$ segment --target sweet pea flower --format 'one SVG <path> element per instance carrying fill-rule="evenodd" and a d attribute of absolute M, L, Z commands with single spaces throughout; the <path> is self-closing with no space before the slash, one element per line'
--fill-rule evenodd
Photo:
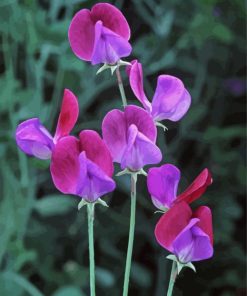
<path fill-rule="evenodd" d="M 59 140 L 63 137 L 68 135 L 73 128 L 77 120 L 79 112 L 79 108 L 77 99 L 75 95 L 69 90 L 65 88 L 64 92 L 61 110 L 59 116 L 55 134 L 53 138 L 48 131 L 40 122 L 38 118 L 33 118 L 25 121 L 18 125 L 16 132 L 16 141 L 19 148 L 25 153 L 31 156 L 34 156 L 40 159 L 50 159 L 54 147 Z"/>
<path fill-rule="evenodd" d="M 213 256 L 213 240 L 212 217 L 210 208 L 203 206 L 200 207 L 193 213 L 186 202 L 180 202 L 174 206 L 166 213 L 162 215 L 155 228 L 155 235 L 156 239 L 161 246 L 175 255 L 178 261 L 183 264 L 195 261 L 199 261 L 207 259 Z"/>
<path fill-rule="evenodd" d="M 86 61 L 90 61 L 93 65 L 101 63 L 114 64 L 119 61 L 121 57 L 127 57 L 131 52 L 132 48 L 128 41 L 130 38 L 130 29 L 126 19 L 118 9 L 109 3 L 99 3 L 94 5 L 91 10 L 83 9 L 76 13 L 71 22 L 68 34 L 69 41 L 73 52 L 79 58 Z"/>
<path fill-rule="evenodd" d="M 153 168 L 149 169 L 147 179 L 147 184 L 148 190 L 151 196 L 153 204 L 160 210 L 165 211 L 170 208 L 175 204 L 179 202 L 184 201 L 190 203 L 199 198 L 205 191 L 208 186 L 212 184 L 212 179 L 211 174 L 207 168 L 202 171 L 185 191 L 179 195 L 177 195 L 177 190 L 180 179 L 180 170 L 175 166 L 171 164 L 166 164 L 157 168 Z"/>
<path fill-rule="evenodd" d="M 71 194 L 79 196 L 88 202 L 94 202 L 103 195 L 114 190 L 115 188 L 115 183 L 112 179 L 113 169 L 113 164 L 111 155 L 106 145 L 96 131 L 89 130 L 85 130 L 80 133 L 79 139 L 72 136 L 66 136 L 59 140 L 52 153 L 51 164 L 51 173 L 53 181 L 57 189 L 66 194 Z"/>
<path fill-rule="evenodd" d="M 160 149 L 155 145 L 157 133 L 156 127 L 149 113 L 142 108 L 131 105 L 124 108 L 124 112 L 115 109 L 107 113 L 103 121 L 102 126 L 103 138 L 108 147 L 115 162 L 120 163 L 122 169 L 128 169 L 131 171 L 138 171 L 148 164 L 160 163 L 162 156 Z"/>
<path fill-rule="evenodd" d="M 131 62 L 132 65 L 127 67 L 127 73 L 129 76 L 130 85 L 137 99 L 141 102 L 144 107 L 151 115 L 156 122 L 164 120 L 178 121 L 185 115 L 189 108 L 191 103 L 191 97 L 189 93 L 184 86 L 183 82 L 179 79 L 173 76 L 169 75 L 160 75 L 158 78 L 157 85 L 151 104 L 146 96 L 144 91 L 143 82 L 143 78 L 142 65 L 136 60 Z"/>

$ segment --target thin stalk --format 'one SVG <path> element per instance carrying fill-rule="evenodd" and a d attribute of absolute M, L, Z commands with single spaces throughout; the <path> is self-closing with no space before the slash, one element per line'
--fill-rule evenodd
<path fill-rule="evenodd" d="M 177 276 L 177 265 L 176 261 L 173 261 L 171 272 L 169 284 L 167 295 L 168 296 L 172 296 L 174 284 Z"/>
<path fill-rule="evenodd" d="M 127 105 L 127 101 L 124 89 L 121 75 L 119 67 L 119 65 L 116 70 L 116 73 L 118 84 L 119 89 L 123 105 L 123 107 L 126 107 Z"/>
<path fill-rule="evenodd" d="M 89 252 L 90 270 L 90 296 L 95 296 L 95 270 L 94 251 L 94 232 L 93 228 L 94 220 L 94 208 L 95 204 L 93 203 L 89 203 L 87 204 L 88 220 L 88 230 L 89 248 Z"/>
<path fill-rule="evenodd" d="M 136 189 L 137 175 L 133 174 L 131 176 L 131 208 L 130 219 L 129 236 L 127 254 L 126 261 L 125 274 L 124 279 L 123 296 L 127 296 L 128 295 L 129 281 L 131 265 L 132 257 L 133 245 L 134 239 L 135 223 L 136 203 Z"/>

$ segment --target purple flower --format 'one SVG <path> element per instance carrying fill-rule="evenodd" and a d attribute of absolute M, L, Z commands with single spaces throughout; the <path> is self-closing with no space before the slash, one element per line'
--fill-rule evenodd
<path fill-rule="evenodd" d="M 132 171 L 138 171 L 146 165 L 158 163 L 162 160 L 162 155 L 159 149 L 155 144 L 157 134 L 157 130 L 152 118 L 148 112 L 139 107 L 130 105 L 125 108 L 124 112 L 115 109 L 109 112 L 105 117 L 102 124 L 103 138 L 107 145 L 110 151 L 114 161 L 120 163 L 122 169 L 127 168 Z"/>
<path fill-rule="evenodd" d="M 191 97 L 189 93 L 184 86 L 181 80 L 173 76 L 167 75 L 159 75 L 157 85 L 153 98 L 152 103 L 150 103 L 145 94 L 143 86 L 143 78 L 142 65 L 136 60 L 132 61 L 132 65 L 127 67 L 127 72 L 129 76 L 130 85 L 134 93 L 137 98 L 142 104 L 146 110 L 150 113 L 155 121 L 160 121 L 165 119 L 173 121 L 178 121 L 185 115 L 189 108 L 191 103 Z"/>
<path fill-rule="evenodd" d="M 81 197 L 88 202 L 94 202 L 103 195 L 114 190 L 115 188 L 115 183 L 112 179 L 113 169 L 113 164 L 111 155 L 107 147 L 97 132 L 90 130 L 85 130 L 80 133 L 80 140 L 72 136 L 66 136 L 59 140 L 52 152 L 51 165 L 51 173 L 53 181 L 57 189 L 66 194 L 73 194 Z"/>
<path fill-rule="evenodd" d="M 58 140 L 64 136 L 68 135 L 74 126 L 77 120 L 79 111 L 78 103 L 77 99 L 73 93 L 69 90 L 65 88 L 64 93 L 63 100 L 61 109 L 54 138 L 50 134 L 44 126 L 40 122 L 38 118 L 33 118 L 25 121 L 18 125 L 16 132 L 16 140 L 17 144 L 22 151 L 29 155 L 34 156 L 41 159 L 50 159 L 53 148 L 54 150 L 54 146 L 58 141 Z"/>
<path fill-rule="evenodd" d="M 176 203 L 183 201 L 190 203 L 199 198 L 205 191 L 208 186 L 212 184 L 212 179 L 211 174 L 208 169 L 204 169 L 184 192 L 177 196 L 177 190 L 180 179 L 180 173 L 179 169 L 175 166 L 171 164 L 165 164 L 158 168 L 153 168 L 149 169 L 147 179 L 147 184 L 148 190 L 150 194 L 154 205 L 160 210 L 165 211 L 170 208 Z"/>
<path fill-rule="evenodd" d="M 122 57 L 128 56 L 131 52 L 132 48 L 128 41 L 130 38 L 130 29 L 126 19 L 118 9 L 109 3 L 99 3 L 94 5 L 91 10 L 85 9 L 80 10 L 73 18 L 70 25 L 68 35 L 70 44 L 73 51 L 78 58 L 86 61 L 90 61 L 93 65 L 101 63 L 114 64 Z"/>
<path fill-rule="evenodd" d="M 242 96 L 245 94 L 246 90 L 246 84 L 244 79 L 238 78 L 230 78 L 224 81 L 224 88 L 228 91 L 233 95 L 237 97 Z"/>
<path fill-rule="evenodd" d="M 171 252 L 177 257 L 178 261 L 184 264 L 187 263 L 207 259 L 213 256 L 213 240 L 212 217 L 210 208 L 203 206 L 199 207 L 193 214 L 187 203 L 181 202 L 174 206 L 166 213 L 162 215 L 155 228 L 155 236 L 159 244 L 166 249 Z"/>

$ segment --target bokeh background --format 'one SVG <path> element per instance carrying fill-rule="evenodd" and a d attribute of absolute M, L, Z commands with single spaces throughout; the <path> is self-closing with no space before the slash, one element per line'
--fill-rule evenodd
<path fill-rule="evenodd" d="M 44 125 L 52 132 L 54 131 L 64 88 L 69 88 L 78 96 L 80 104 L 80 118 L 74 131 L 76 135 L 81 129 L 94 129 L 100 131 L 101 122 L 106 112 L 114 108 L 121 108 L 121 102 L 115 78 L 108 72 L 95 76 L 97 68 L 77 59 L 70 49 L 67 37 L 68 26 L 74 13 L 84 7 L 90 8 L 96 1 L 66 0 L 0 0 L 0 206 L 0 296 L 44 295 L 61 296 L 78 296 L 89 295 L 88 251 L 86 209 L 77 210 L 78 197 L 60 195 L 52 183 L 49 171 L 49 162 L 29 158 L 17 149 L 14 138 L 15 128 L 19 122 L 32 117 L 39 117 Z M 245 12 L 244 1 L 238 0 L 225 1 L 215 0 L 145 0 L 123 1 L 119 0 L 111 2 L 122 10 L 131 26 L 133 51 L 131 58 L 137 58 L 144 64 L 145 87 L 150 99 L 156 86 L 157 76 L 164 73 L 174 75 L 182 79 L 192 95 L 192 105 L 186 116 L 179 123 L 165 122 L 169 129 L 165 134 L 159 129 L 158 143 L 164 154 L 164 161 L 177 165 L 183 171 L 179 191 L 183 191 L 205 166 L 212 171 L 214 182 L 203 197 L 192 206 L 206 204 L 212 208 L 214 217 L 215 245 L 215 254 L 213 258 L 196 264 L 197 274 L 188 269 L 181 274 L 176 283 L 174 295 L 246 295 L 245 278 L 245 133 Z M 130 198 L 128 177 L 115 177 L 119 189 L 105 199 L 110 205 L 109 209 L 97 206 L 95 233 L 96 239 L 97 295 L 121 295 L 128 231 Z M 168 254 L 156 243 L 153 231 L 160 214 L 154 214 L 155 209 L 147 193 L 144 176 L 138 179 L 138 199 L 136 231 L 130 289 L 129 295 L 154 296 L 165 295 L 172 263 L 164 258 Z M 122 69 L 127 96 L 130 102 L 137 103 L 129 87 L 126 75 Z"/>

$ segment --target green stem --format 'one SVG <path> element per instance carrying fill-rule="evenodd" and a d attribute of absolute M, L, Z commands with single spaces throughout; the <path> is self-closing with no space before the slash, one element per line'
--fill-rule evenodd
<path fill-rule="evenodd" d="M 132 173 L 131 178 L 131 211 L 130 218 L 129 237 L 128 246 L 126 262 L 125 273 L 124 279 L 123 296 L 127 296 L 128 294 L 129 281 L 131 265 L 132 257 L 133 245 L 134 239 L 135 223 L 136 203 L 136 189 L 137 175 Z"/>
<path fill-rule="evenodd" d="M 89 246 L 89 252 L 90 270 L 90 296 L 95 296 L 95 270 L 94 251 L 94 233 L 93 229 L 94 217 L 94 208 L 95 204 L 93 203 L 89 203 L 87 204 L 88 218 L 88 228 Z"/>
<path fill-rule="evenodd" d="M 173 261 L 171 273 L 170 278 L 169 285 L 168 289 L 167 296 L 172 296 L 173 289 L 174 285 L 177 275 L 177 265 L 176 261 Z"/>
<path fill-rule="evenodd" d="M 119 65 L 116 70 L 116 74 L 118 83 L 119 89 L 120 92 L 123 105 L 123 107 L 126 107 L 127 105 L 127 101 L 123 85 L 121 74 L 119 69 Z"/>

